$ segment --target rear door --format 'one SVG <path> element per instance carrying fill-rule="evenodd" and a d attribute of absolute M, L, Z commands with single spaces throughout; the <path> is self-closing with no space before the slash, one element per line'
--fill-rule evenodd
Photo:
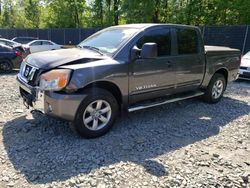
<path fill-rule="evenodd" d="M 1 59 L 10 58 L 12 53 L 13 53 L 11 49 L 0 46 L 0 61 Z"/>
<path fill-rule="evenodd" d="M 189 91 L 187 90 L 192 90 L 199 87 L 202 82 L 205 70 L 205 56 L 203 44 L 200 33 L 197 29 L 191 28 L 176 28 L 175 31 L 175 40 L 177 45 L 176 48 L 176 57 L 174 61 L 176 66 L 176 89 L 178 92 Z"/>
<path fill-rule="evenodd" d="M 54 45 L 49 41 L 43 41 L 42 43 L 42 47 L 43 51 L 48 51 L 54 49 Z"/>
<path fill-rule="evenodd" d="M 172 47 L 172 33 L 170 28 L 167 27 L 163 28 L 158 28 L 147 32 L 137 41 L 136 45 L 140 50 L 144 44 L 150 42 L 156 43 L 158 48 L 158 57 L 153 59 L 145 59 L 139 58 L 132 63 L 131 68 L 131 74 L 129 83 L 130 92 L 130 96 L 129 100 L 130 104 L 147 99 L 159 97 L 167 94 L 173 91 L 175 84 L 175 72 L 174 68 L 173 57 L 171 56 L 172 50 L 171 45 Z"/>
<path fill-rule="evenodd" d="M 33 53 L 43 51 L 42 48 L 42 41 L 36 41 L 30 44 L 30 49 L 31 53 Z"/>

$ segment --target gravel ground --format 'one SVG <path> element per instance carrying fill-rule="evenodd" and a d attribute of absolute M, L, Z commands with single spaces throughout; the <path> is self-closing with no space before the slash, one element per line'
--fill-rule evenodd
<path fill-rule="evenodd" d="M 0 182 L 0 187 L 96 187 L 100 188 L 109 187 L 209 187 L 250 187 L 250 82 L 234 82 L 229 85 L 224 97 L 220 103 L 213 105 L 205 104 L 197 98 L 133 113 L 126 117 L 119 118 L 111 132 L 101 138 L 89 140 L 83 139 L 78 136 L 70 123 L 45 117 L 38 114 L 31 115 L 28 110 L 24 109 L 21 100 L 18 95 L 18 89 L 15 79 L 15 73 L 0 76 Z"/>

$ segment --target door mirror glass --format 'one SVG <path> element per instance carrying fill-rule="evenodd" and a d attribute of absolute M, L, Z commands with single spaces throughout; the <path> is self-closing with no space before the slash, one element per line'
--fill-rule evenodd
<path fill-rule="evenodd" d="M 143 44 L 141 51 L 141 55 L 140 53 L 142 59 L 149 59 L 156 58 L 158 55 L 158 51 L 157 44 L 155 43 L 147 43 Z"/>

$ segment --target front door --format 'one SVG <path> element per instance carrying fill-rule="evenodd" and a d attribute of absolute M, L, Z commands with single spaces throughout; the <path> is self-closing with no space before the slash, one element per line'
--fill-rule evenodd
<path fill-rule="evenodd" d="M 173 62 L 173 57 L 171 57 L 171 30 L 167 27 L 165 28 L 157 29 L 146 32 L 143 37 L 139 39 L 136 45 L 140 50 L 143 44 L 150 42 L 156 43 L 158 48 L 158 54 L 157 58 L 151 59 L 143 59 L 139 58 L 132 63 L 131 68 L 131 74 L 129 84 L 130 93 L 129 102 L 131 104 L 144 100 L 163 96 L 169 94 L 174 91 L 175 83 L 175 65 Z"/>

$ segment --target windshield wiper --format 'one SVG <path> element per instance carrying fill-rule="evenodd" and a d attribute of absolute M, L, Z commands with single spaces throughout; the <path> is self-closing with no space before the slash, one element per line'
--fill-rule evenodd
<path fill-rule="evenodd" d="M 100 49 L 96 47 L 90 46 L 82 46 L 78 45 L 78 47 L 83 48 L 89 49 L 97 52 L 101 55 L 104 55 L 104 53 L 102 53 Z"/>

